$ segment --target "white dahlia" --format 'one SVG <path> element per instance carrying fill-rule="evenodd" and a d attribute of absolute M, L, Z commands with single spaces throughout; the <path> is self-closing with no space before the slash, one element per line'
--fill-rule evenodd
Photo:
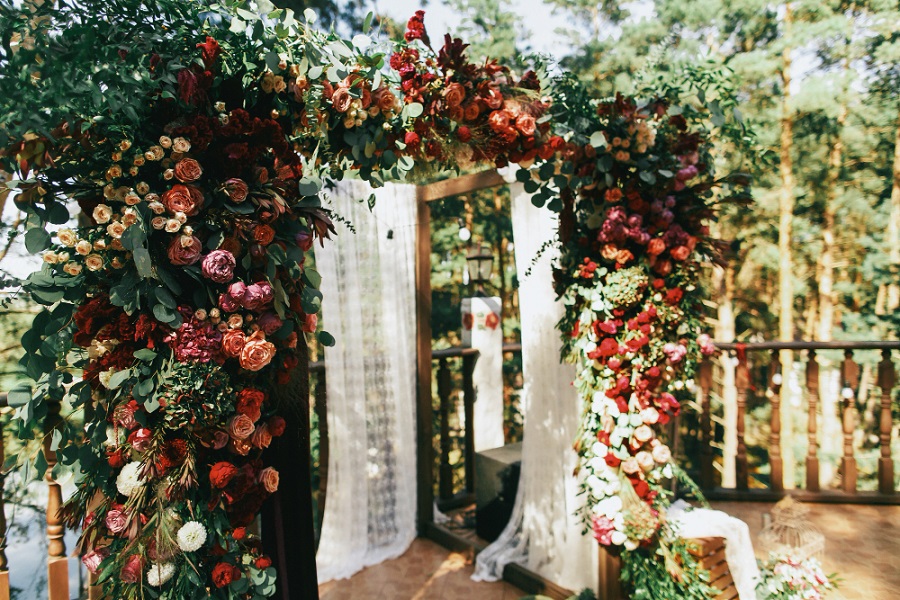
<path fill-rule="evenodd" d="M 163 585 L 171 579 L 175 573 L 175 565 L 172 563 L 154 563 L 149 569 L 147 573 L 147 581 L 150 586 L 159 587 Z"/>
<path fill-rule="evenodd" d="M 139 471 L 142 464 L 137 461 L 133 461 L 124 466 L 120 472 L 116 480 L 116 486 L 119 492 L 125 496 L 130 496 L 138 489 L 143 486 L 144 482 L 139 477 Z"/>
<path fill-rule="evenodd" d="M 178 545 L 183 552 L 194 552 L 203 546 L 207 539 L 207 532 L 204 526 L 200 523 L 196 521 L 189 521 L 182 526 L 177 533 L 176 537 Z"/>

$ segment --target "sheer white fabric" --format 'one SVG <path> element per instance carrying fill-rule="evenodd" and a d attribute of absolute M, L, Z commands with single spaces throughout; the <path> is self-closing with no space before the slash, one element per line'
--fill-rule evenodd
<path fill-rule="evenodd" d="M 559 336 L 555 325 L 564 312 L 553 291 L 551 263 L 557 254 L 547 250 L 536 260 L 543 245 L 556 237 L 557 222 L 554 213 L 545 208 L 536 209 L 519 183 L 510 185 L 516 265 L 520 283 L 519 287 L 524 386 L 522 395 L 525 415 L 521 476 L 512 518 L 498 540 L 479 554 L 473 579 L 492 581 L 501 578 L 505 564 L 518 563 L 554 582 L 576 591 L 585 588 L 597 589 L 597 545 L 591 537 L 582 535 L 582 524 L 575 514 L 578 507 L 577 483 L 572 474 L 577 458 L 572 448 L 579 423 L 582 403 L 571 385 L 575 370 L 559 361 Z"/>
<path fill-rule="evenodd" d="M 682 500 L 678 500 L 669 509 L 668 518 L 674 523 L 682 537 L 690 539 L 714 537 L 725 538 L 725 550 L 726 560 L 740 600 L 756 600 L 756 586 L 760 578 L 760 573 L 756 560 L 748 525 L 744 522 L 721 511 L 708 509 L 693 509 Z"/>
<path fill-rule="evenodd" d="M 416 535 L 415 348 L 415 300 L 414 281 L 416 198 L 414 185 L 389 185 L 374 191 L 378 202 L 371 213 L 365 201 L 373 191 L 364 181 L 344 181 L 330 194 L 335 212 L 355 228 L 356 234 L 339 222 L 336 239 L 315 250 L 326 308 L 323 316 L 325 328 L 337 338 L 335 346 L 325 351 L 330 449 L 326 508 L 317 558 L 319 581 L 347 578 L 364 568 L 403 554 Z"/>

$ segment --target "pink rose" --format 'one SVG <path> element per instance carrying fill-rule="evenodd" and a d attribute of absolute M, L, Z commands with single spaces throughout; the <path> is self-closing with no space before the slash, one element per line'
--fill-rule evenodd
<path fill-rule="evenodd" d="M 173 239 L 168 248 L 168 258 L 172 264 L 181 266 L 194 264 L 200 259 L 202 248 L 202 244 L 197 236 L 191 236 L 189 244 L 186 246 L 181 243 L 181 235 Z"/>
<path fill-rule="evenodd" d="M 265 340 L 262 331 L 257 331 L 247 340 L 241 352 L 240 359 L 240 366 L 245 369 L 251 371 L 258 371 L 270 363 L 275 354 L 276 350 L 275 345 Z"/>
<path fill-rule="evenodd" d="M 114 534 L 122 533 L 126 527 L 128 519 L 126 513 L 122 510 L 118 508 L 109 509 L 105 519 L 105 523 L 108 529 Z"/>
<path fill-rule="evenodd" d="M 228 294 L 234 299 L 239 301 L 244 298 L 248 287 L 245 283 L 241 282 L 235 282 L 228 286 Z"/>
<path fill-rule="evenodd" d="M 348 110 L 353 99 L 348 88 L 340 87 L 335 90 L 331 98 L 332 104 L 336 111 L 340 113 L 344 113 Z"/>
<path fill-rule="evenodd" d="M 234 269 L 236 266 L 236 259 L 228 250 L 213 250 L 203 259 L 202 266 L 202 270 L 203 276 L 217 283 L 226 283 L 232 280 L 234 276 Z"/>
<path fill-rule="evenodd" d="M 125 583 L 136 583 L 142 580 L 143 572 L 143 567 L 144 561 L 139 555 L 135 554 L 128 558 L 120 573 L 120 580 Z"/>
<path fill-rule="evenodd" d="M 230 437 L 228 433 L 222 430 L 216 430 L 214 434 L 213 445 L 214 450 L 220 450 L 226 446 L 227 446 L 230 440 Z"/>
<path fill-rule="evenodd" d="M 238 204 L 244 202 L 247 198 L 249 191 L 248 185 L 243 180 L 236 178 L 225 180 L 224 191 L 231 201 Z"/>
<path fill-rule="evenodd" d="M 93 550 L 84 555 L 81 560 L 86 569 L 93 574 L 97 574 L 101 563 L 109 554 L 108 550 L 104 548 L 101 549 Z"/>
<path fill-rule="evenodd" d="M 242 414 L 238 414 L 231 418 L 228 424 L 228 431 L 231 437 L 236 440 L 245 440 L 253 434 L 255 430 L 254 421 L 247 416 Z"/>
<path fill-rule="evenodd" d="M 259 481 L 267 492 L 273 493 L 278 490 L 279 482 L 279 473 L 274 468 L 268 467 L 259 472 Z"/>
<path fill-rule="evenodd" d="M 602 545 L 612 545 L 612 534 L 615 530 L 614 522 L 605 516 L 595 516 L 592 521 L 592 527 L 595 539 Z"/>
<path fill-rule="evenodd" d="M 227 294 L 220 294 L 219 299 L 218 305 L 223 312 L 230 313 L 235 312 L 239 307 L 238 303 L 231 295 L 226 293 Z"/>
<path fill-rule="evenodd" d="M 266 282 L 252 284 L 246 287 L 246 292 L 240 300 L 242 305 L 249 310 L 253 310 L 264 307 L 272 301 L 274 297 L 274 292 L 272 286 Z"/>

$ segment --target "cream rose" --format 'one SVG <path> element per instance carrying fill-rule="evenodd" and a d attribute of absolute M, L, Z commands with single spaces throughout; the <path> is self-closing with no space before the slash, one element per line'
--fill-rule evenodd
<path fill-rule="evenodd" d="M 99 224 L 104 224 L 109 222 L 111 218 L 113 213 L 111 207 L 105 204 L 98 204 L 94 209 L 92 215 L 95 221 Z"/>
<path fill-rule="evenodd" d="M 645 443 L 654 438 L 654 434 L 653 430 L 647 425 L 642 424 L 635 429 L 633 435 L 638 442 Z"/>
<path fill-rule="evenodd" d="M 652 449 L 652 456 L 654 460 L 658 463 L 662 464 L 667 463 L 671 460 L 671 451 L 667 445 L 661 444 Z"/>
<path fill-rule="evenodd" d="M 648 471 L 654 468 L 656 462 L 650 452 L 642 451 L 635 456 L 635 459 L 642 470 Z"/>
<path fill-rule="evenodd" d="M 112 238 L 117 239 L 121 238 L 125 231 L 126 227 L 122 222 L 114 221 L 107 226 L 107 232 Z"/>
<path fill-rule="evenodd" d="M 165 205 L 158 201 L 154 201 L 149 204 L 148 207 L 154 214 L 159 215 L 163 214 L 165 211 Z"/>
<path fill-rule="evenodd" d="M 182 137 L 176 137 L 172 143 L 172 148 L 174 152 L 183 153 L 190 151 L 191 147 L 190 142 L 186 139 Z"/>
<path fill-rule="evenodd" d="M 166 136 L 161 136 L 159 139 L 159 145 L 167 149 L 171 147 L 172 145 L 172 140 L 170 137 Z"/>
<path fill-rule="evenodd" d="M 58 256 L 55 252 L 49 251 L 44 253 L 42 258 L 45 263 L 50 264 L 56 264 L 60 261 Z"/>
<path fill-rule="evenodd" d="M 71 247 L 75 245 L 77 240 L 77 234 L 72 230 L 67 228 L 63 228 L 57 232 L 57 236 L 61 245 L 68 247 Z"/>
<path fill-rule="evenodd" d="M 79 240 L 75 245 L 74 249 L 77 254 L 84 256 L 91 252 L 91 243 L 86 240 Z"/>
<path fill-rule="evenodd" d="M 141 197 L 136 194 L 129 194 L 125 196 L 124 201 L 128 206 L 135 206 L 141 202 Z"/>
<path fill-rule="evenodd" d="M 73 262 L 68 262 L 63 268 L 64 272 L 70 275 L 75 276 L 79 275 L 82 271 L 82 266 L 77 263 Z"/>
<path fill-rule="evenodd" d="M 101 270 L 104 266 L 104 258 L 97 254 L 89 254 L 85 259 L 85 265 L 89 271 L 97 271 Z"/>

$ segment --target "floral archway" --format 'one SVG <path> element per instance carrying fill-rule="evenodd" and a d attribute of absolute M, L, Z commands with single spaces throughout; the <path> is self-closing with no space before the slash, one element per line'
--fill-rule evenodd
<path fill-rule="evenodd" d="M 306 252 L 334 230 L 319 197 L 326 182 L 354 175 L 376 185 L 418 172 L 515 163 L 533 202 L 560 211 L 560 256 L 554 283 L 568 310 L 560 325 L 564 357 L 576 364 L 585 413 L 578 441 L 586 530 L 623 558 L 625 584 L 671 597 L 704 598 L 711 594 L 696 560 L 666 520 L 667 480 L 680 474 L 657 430 L 679 411 L 696 356 L 710 344 L 700 333 L 700 268 L 719 254 L 708 230 L 717 203 L 744 200 L 746 180 L 714 175 L 713 137 L 738 149 L 746 137 L 730 113 L 728 89 L 686 74 L 683 87 L 658 89 L 650 99 L 593 99 L 572 78 L 529 72 L 519 78 L 495 62 L 470 62 L 463 42 L 449 38 L 434 51 L 419 11 L 389 53 L 362 33 L 349 41 L 313 29 L 314 14 L 277 10 L 262 18 L 242 1 L 223 5 L 194 1 L 85 0 L 12 10 L 3 23 L 3 77 L 22 81 L 2 102 L 1 165 L 19 177 L 9 185 L 28 218 L 25 245 L 46 263 L 23 286 L 45 308 L 24 338 L 24 365 L 36 385 L 11 392 L 24 437 L 38 431 L 51 400 L 91 408 L 84 431 L 66 417 L 49 433 L 64 465 L 78 473 L 78 490 L 64 510 L 67 523 L 80 528 L 83 559 L 110 598 L 268 597 L 275 593 L 277 572 L 247 527 L 279 484 L 279 472 L 268 465 L 267 448 L 286 428 L 275 398 L 304 357 L 306 335 L 331 345 L 331 335 L 317 330 L 320 276 L 306 264 Z M 78 228 L 63 228 L 76 204 L 86 218 Z"/>

